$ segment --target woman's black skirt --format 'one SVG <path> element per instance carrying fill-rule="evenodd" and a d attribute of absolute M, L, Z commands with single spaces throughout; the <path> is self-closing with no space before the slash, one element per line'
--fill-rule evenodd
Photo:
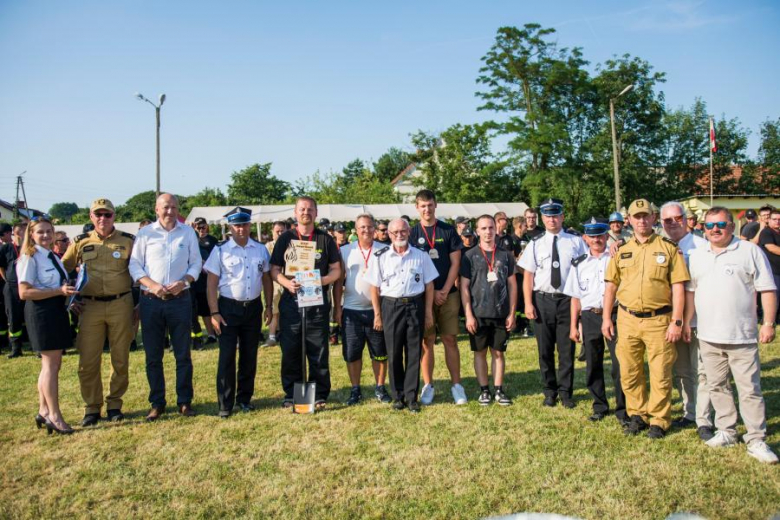
<path fill-rule="evenodd" d="M 24 313 L 26 325 L 33 350 L 38 351 L 64 350 L 72 346 L 72 339 L 68 314 L 65 305 L 65 296 L 57 296 L 41 300 L 29 300 L 25 302 L 25 309 Z"/>

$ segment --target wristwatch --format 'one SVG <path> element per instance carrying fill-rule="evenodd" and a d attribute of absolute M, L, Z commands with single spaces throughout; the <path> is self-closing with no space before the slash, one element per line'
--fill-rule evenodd
<path fill-rule="evenodd" d="M 774 322 L 763 322 L 763 326 L 768 326 L 775 327 L 776 325 L 776 323 Z"/>
<path fill-rule="evenodd" d="M 674 322 L 673 322 L 675 326 L 681 327 L 683 323 L 683 321 L 678 319 L 679 320 L 674 320 Z"/>

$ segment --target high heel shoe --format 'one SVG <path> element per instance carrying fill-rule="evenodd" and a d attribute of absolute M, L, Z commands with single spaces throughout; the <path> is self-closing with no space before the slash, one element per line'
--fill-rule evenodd
<path fill-rule="evenodd" d="M 46 420 L 45 424 L 47 429 L 47 434 L 51 434 L 54 432 L 58 434 L 65 435 L 73 434 L 75 430 L 71 428 L 67 429 L 58 429 L 50 420 Z"/>
<path fill-rule="evenodd" d="M 47 418 L 39 414 L 37 414 L 34 419 L 38 429 L 40 429 L 46 424 L 47 420 Z"/>

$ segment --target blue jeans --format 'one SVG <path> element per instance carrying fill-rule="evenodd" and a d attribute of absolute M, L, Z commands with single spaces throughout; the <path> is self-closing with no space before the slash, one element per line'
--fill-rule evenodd
<path fill-rule="evenodd" d="M 142 335 L 146 356 L 146 372 L 150 388 L 149 401 L 153 407 L 165 408 L 166 404 L 165 382 L 163 364 L 166 332 L 170 333 L 170 340 L 176 362 L 176 388 L 178 405 L 190 404 L 193 397 L 193 368 L 190 349 L 190 333 L 192 320 L 191 309 L 191 294 L 188 290 L 185 295 L 177 299 L 164 300 L 144 295 L 140 296 L 140 316 L 142 328 Z"/>

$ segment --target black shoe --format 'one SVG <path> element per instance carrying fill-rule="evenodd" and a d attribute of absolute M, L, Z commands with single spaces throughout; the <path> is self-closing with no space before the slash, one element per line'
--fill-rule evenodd
<path fill-rule="evenodd" d="M 592 422 L 597 422 L 601 421 L 605 418 L 607 414 L 603 412 L 595 412 L 590 416 L 589 416 L 588 420 Z"/>
<path fill-rule="evenodd" d="M 231 411 L 229 410 L 219 410 L 218 415 L 221 419 L 227 419 L 230 417 L 231 413 Z"/>
<path fill-rule="evenodd" d="M 394 401 L 392 406 L 394 410 L 403 410 L 405 407 L 405 403 L 401 400 L 396 400 Z"/>
<path fill-rule="evenodd" d="M 122 409 L 113 409 L 107 411 L 107 420 L 110 422 L 118 422 L 123 421 L 125 417 L 121 410 Z"/>
<path fill-rule="evenodd" d="M 81 423 L 83 427 L 87 427 L 97 425 L 100 419 L 100 414 L 98 413 L 85 414 L 85 415 Z"/>
<path fill-rule="evenodd" d="M 255 406 L 250 403 L 237 403 L 237 405 L 241 410 L 242 412 L 247 413 L 255 410 Z"/>
<path fill-rule="evenodd" d="M 375 387 L 375 396 L 379 402 L 387 404 L 393 401 L 387 392 L 384 385 Z"/>
<path fill-rule="evenodd" d="M 420 413 L 421 409 L 421 405 L 418 401 L 414 401 L 410 403 L 409 403 L 408 407 L 410 412 L 415 414 Z"/>
<path fill-rule="evenodd" d="M 543 401 L 543 405 L 549 407 L 555 407 L 556 405 L 556 397 L 552 396 L 546 396 Z"/>
<path fill-rule="evenodd" d="M 352 406 L 357 404 L 362 401 L 362 395 L 360 387 L 353 387 L 349 398 L 346 402 L 347 406 Z"/>
<path fill-rule="evenodd" d="M 630 421 L 628 417 L 624 416 L 616 416 L 616 418 L 620 424 L 623 428 L 627 427 L 630 423 Z"/>
<path fill-rule="evenodd" d="M 12 352 L 8 354 L 7 358 L 10 359 L 21 357 L 22 357 L 22 352 L 20 351 L 10 351 Z"/>
<path fill-rule="evenodd" d="M 493 397 L 490 392 L 490 391 L 486 389 L 486 390 L 482 391 L 479 397 L 478 398 L 478 403 L 482 406 L 487 406 L 491 404 L 492 402 Z"/>
<path fill-rule="evenodd" d="M 216 343 L 217 342 L 217 338 L 215 336 L 211 335 L 206 339 L 206 342 L 205 342 L 207 345 Z"/>
<path fill-rule="evenodd" d="M 137 351 L 138 349 L 137 341 L 135 340 L 133 340 L 130 345 L 129 351 Z"/>
<path fill-rule="evenodd" d="M 197 350 L 195 351 L 203 350 L 204 348 L 202 338 L 195 337 L 197 338 L 192 338 L 192 350 Z"/>
<path fill-rule="evenodd" d="M 631 419 L 628 424 L 624 428 L 623 433 L 626 435 L 637 435 L 642 431 L 648 428 L 648 424 L 639 416 L 631 416 Z"/>
<path fill-rule="evenodd" d="M 57 433 L 56 434 L 66 435 L 73 434 L 75 430 L 71 428 L 67 429 L 59 429 L 51 422 L 47 420 L 45 424 L 46 426 L 47 434 Z"/>
<path fill-rule="evenodd" d="M 695 426 L 696 422 L 692 420 L 683 417 L 675 420 L 671 423 L 674 428 L 682 429 Z"/>
<path fill-rule="evenodd" d="M 497 389 L 495 393 L 495 401 L 501 406 L 508 406 L 512 405 L 512 401 L 501 389 Z"/>
<path fill-rule="evenodd" d="M 705 442 L 713 438 L 714 436 L 714 431 L 712 427 L 708 426 L 702 426 L 697 428 L 697 433 L 700 439 Z"/>
<path fill-rule="evenodd" d="M 664 437 L 666 432 L 660 427 L 656 425 L 650 425 L 647 435 L 648 438 L 656 440 Z"/>
<path fill-rule="evenodd" d="M 570 409 L 574 409 L 576 406 L 575 402 L 570 398 L 562 398 L 561 401 L 564 408 Z"/>
<path fill-rule="evenodd" d="M 580 353 L 578 357 L 577 356 L 577 360 L 581 362 L 585 362 L 586 360 L 586 356 L 584 347 L 581 347 Z"/>
<path fill-rule="evenodd" d="M 46 418 L 39 414 L 37 414 L 34 419 L 38 429 L 41 429 L 46 424 L 47 420 Z"/>

